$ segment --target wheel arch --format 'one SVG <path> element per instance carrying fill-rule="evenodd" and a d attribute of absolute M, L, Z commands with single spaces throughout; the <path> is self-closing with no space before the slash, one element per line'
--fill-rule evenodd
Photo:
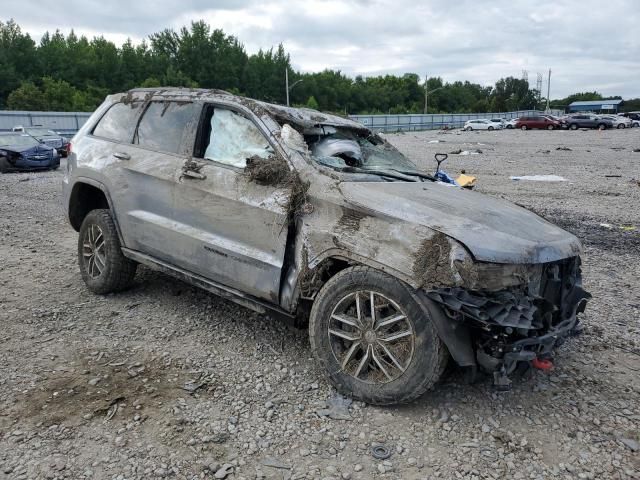
<path fill-rule="evenodd" d="M 87 178 L 79 178 L 72 187 L 67 208 L 67 213 L 69 222 L 75 231 L 79 231 L 83 221 L 92 210 L 99 209 L 109 209 L 117 231 L 120 242 L 124 246 L 120 228 L 114 211 L 113 204 L 107 189 L 103 184 L 95 180 Z"/>

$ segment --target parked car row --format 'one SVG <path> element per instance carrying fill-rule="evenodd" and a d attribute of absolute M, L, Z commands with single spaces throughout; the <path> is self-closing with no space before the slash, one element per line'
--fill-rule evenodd
<path fill-rule="evenodd" d="M 462 128 L 466 131 L 481 130 L 520 129 L 524 130 L 533 129 L 544 129 L 548 130 L 561 129 L 566 129 L 575 130 L 581 128 L 593 128 L 602 130 L 612 128 L 622 129 L 625 128 L 640 127 L 640 112 L 629 112 L 628 114 L 618 115 L 574 114 L 561 117 L 544 114 L 526 116 L 508 120 L 499 118 L 485 119 L 475 119 L 467 121 Z"/>
<path fill-rule="evenodd" d="M 69 139 L 52 130 L 46 128 L 42 126 L 31 126 L 27 127 L 21 126 L 16 126 L 11 130 L 14 132 L 20 132 L 31 136 L 40 142 L 51 147 L 55 148 L 62 157 L 66 157 L 69 143 Z"/>

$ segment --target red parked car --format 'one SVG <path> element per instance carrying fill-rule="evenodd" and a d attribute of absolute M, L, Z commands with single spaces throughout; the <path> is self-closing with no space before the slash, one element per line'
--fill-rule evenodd
<path fill-rule="evenodd" d="M 523 130 L 532 129 L 543 129 L 552 130 L 557 128 L 561 128 L 561 122 L 558 121 L 545 116 L 531 116 L 529 117 L 522 117 L 518 119 L 515 125 L 515 128 L 519 128 Z"/>

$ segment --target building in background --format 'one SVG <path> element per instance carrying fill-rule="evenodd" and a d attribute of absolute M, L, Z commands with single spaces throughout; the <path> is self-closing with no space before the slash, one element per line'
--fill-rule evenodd
<path fill-rule="evenodd" d="M 617 113 L 623 101 L 622 99 L 612 99 L 608 100 L 582 101 L 574 101 L 568 106 L 569 113 L 582 112 L 609 113 Z"/>

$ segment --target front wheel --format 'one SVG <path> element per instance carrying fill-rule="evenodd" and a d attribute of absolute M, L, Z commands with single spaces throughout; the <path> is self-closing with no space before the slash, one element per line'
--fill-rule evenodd
<path fill-rule="evenodd" d="M 489 131 L 493 131 L 494 129 L 494 127 L 493 126 L 489 126 L 488 129 Z"/>
<path fill-rule="evenodd" d="M 625 125 L 624 124 L 620 124 L 616 127 L 619 129 L 625 128 Z"/>
<path fill-rule="evenodd" d="M 597 125 L 598 130 L 604 130 L 606 129 L 606 125 L 604 124 L 598 124 L 598 127 Z"/>
<path fill-rule="evenodd" d="M 81 275 L 88 288 L 93 292 L 99 294 L 104 294 L 125 290 L 133 281 L 137 267 L 136 263 L 128 259 L 122 254 L 121 247 L 114 222 L 109 211 L 105 209 L 97 209 L 90 212 L 85 218 L 80 229 L 78 243 L 78 259 Z"/>
<path fill-rule="evenodd" d="M 553 125 L 549 125 L 545 128 L 547 128 L 547 130 L 552 130 L 554 129 Z"/>
<path fill-rule="evenodd" d="M 9 172 L 10 168 L 11 170 L 11 166 L 10 164 L 6 158 L 0 158 L 0 173 L 4 174 L 5 173 Z"/>
<path fill-rule="evenodd" d="M 408 402 L 417 398 L 434 385 L 444 370 L 448 357 L 448 351 L 438 336 L 429 315 L 414 299 L 408 287 L 396 279 L 380 271 L 366 267 L 352 267 L 338 273 L 323 286 L 313 305 L 309 322 L 311 348 L 315 357 L 324 368 L 328 378 L 338 391 L 371 404 L 384 405 Z"/>
<path fill-rule="evenodd" d="M 525 131 L 527 130 L 527 126 L 526 125 L 522 125 L 521 128 L 521 130 Z"/>
<path fill-rule="evenodd" d="M 578 125 L 576 124 L 570 124 L 569 128 L 572 130 L 576 130 L 578 129 Z"/>

